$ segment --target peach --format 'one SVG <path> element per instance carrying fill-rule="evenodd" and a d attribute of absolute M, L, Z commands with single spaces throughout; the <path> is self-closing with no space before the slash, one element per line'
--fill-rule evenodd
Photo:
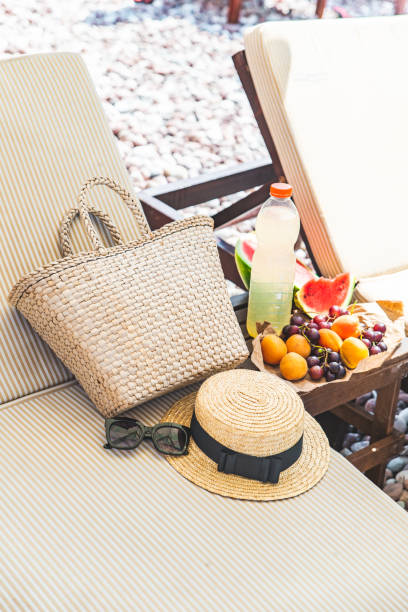
<path fill-rule="evenodd" d="M 335 352 L 339 352 L 340 348 L 342 345 L 342 340 L 340 336 L 332 329 L 326 329 L 324 328 L 319 330 L 320 341 L 320 345 L 326 348 L 328 348 Z"/>
<path fill-rule="evenodd" d="M 369 356 L 369 351 L 367 347 L 360 339 L 354 337 L 350 337 L 345 339 L 341 347 L 340 351 L 340 355 L 342 360 L 348 369 L 352 369 L 356 368 L 359 362 Z"/>
<path fill-rule="evenodd" d="M 305 358 L 298 354 L 294 352 L 288 352 L 282 359 L 280 363 L 280 371 L 282 375 L 286 380 L 293 381 L 302 379 L 306 375 L 308 368 Z"/>
<path fill-rule="evenodd" d="M 354 315 L 343 315 L 334 320 L 332 325 L 331 330 L 337 333 L 343 340 L 352 337 L 358 338 L 361 334 L 361 329 L 358 317 Z"/>
<path fill-rule="evenodd" d="M 305 358 L 309 356 L 311 352 L 311 347 L 309 342 L 304 336 L 299 334 L 296 334 L 289 337 L 286 342 L 287 351 L 296 353 L 300 355 Z"/>
<path fill-rule="evenodd" d="M 282 358 L 287 352 L 287 348 L 284 341 L 280 337 L 275 334 L 268 334 L 261 340 L 261 348 L 264 362 L 271 365 L 278 365 Z"/>

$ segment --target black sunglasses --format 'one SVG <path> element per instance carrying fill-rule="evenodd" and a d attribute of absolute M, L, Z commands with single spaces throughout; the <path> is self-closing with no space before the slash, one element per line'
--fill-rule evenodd
<path fill-rule="evenodd" d="M 174 455 L 182 455 L 187 454 L 190 432 L 189 428 L 176 423 L 160 423 L 152 427 L 147 427 L 135 419 L 124 417 L 116 417 L 105 420 L 105 426 L 107 442 L 103 447 L 109 449 L 114 448 L 124 450 L 129 450 L 134 449 L 146 438 L 151 438 L 156 449 L 163 454 Z"/>

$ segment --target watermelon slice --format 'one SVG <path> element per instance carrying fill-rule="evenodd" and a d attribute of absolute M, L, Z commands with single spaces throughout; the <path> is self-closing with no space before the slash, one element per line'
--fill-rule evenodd
<path fill-rule="evenodd" d="M 329 309 L 332 305 L 336 305 L 346 309 L 351 300 L 355 284 L 355 279 L 348 273 L 342 273 L 332 279 L 322 277 L 309 281 L 295 293 L 295 304 L 311 317 L 317 314 L 328 315 Z"/>
<path fill-rule="evenodd" d="M 235 259 L 238 271 L 244 284 L 247 289 L 249 288 L 250 282 L 252 263 L 253 256 L 257 245 L 256 237 L 254 231 L 244 239 L 239 239 L 236 244 L 235 251 Z M 315 274 L 303 263 L 298 258 L 296 261 L 296 266 L 294 286 L 294 290 L 296 291 L 309 281 L 317 278 Z"/>

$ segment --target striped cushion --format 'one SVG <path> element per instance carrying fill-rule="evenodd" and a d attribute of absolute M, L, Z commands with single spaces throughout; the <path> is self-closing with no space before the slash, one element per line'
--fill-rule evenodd
<path fill-rule="evenodd" d="M 11 312 L 5 300 L 9 290 L 20 276 L 36 267 L 59 257 L 57 245 L 57 227 L 63 212 L 74 204 L 80 187 L 86 179 L 96 175 L 110 176 L 129 188 L 129 181 L 87 70 L 79 54 L 61 53 L 18 57 L 0 62 L 0 210 L 1 277 L 0 285 L 0 403 L 62 382 L 70 378 L 69 373 L 16 312 Z M 99 187 L 92 199 L 95 205 L 110 212 L 126 240 L 139 235 L 137 225 L 123 204 L 118 206 L 117 197 Z M 75 228 L 74 244 L 78 250 L 88 248 L 88 242 Z"/>
<path fill-rule="evenodd" d="M 408 225 L 406 151 L 408 139 L 408 82 L 405 76 L 408 51 L 408 16 L 385 18 L 284 22 L 272 22 L 261 25 L 246 33 L 245 46 L 248 63 L 265 116 L 289 182 L 293 184 L 296 203 L 300 211 L 305 230 L 322 273 L 331 276 L 341 271 L 353 271 L 359 279 L 407 269 L 408 259 L 407 229 Z"/>
<path fill-rule="evenodd" d="M 0 409 L 0 458 L 2 483 L 0 501 L 0 608 L 11 611 L 32 610 L 39 612 L 93 611 L 130 612 L 137 610 L 249 610 L 260 611 L 381 610 L 406 611 L 406 589 L 396 587 L 396 577 L 403 576 L 408 546 L 408 515 L 342 457 L 333 451 L 328 473 L 316 487 L 297 498 L 276 502 L 249 502 L 223 498 L 204 491 L 179 475 L 147 441 L 135 452 L 104 451 L 104 422 L 75 382 L 61 386 L 9 404 Z M 147 425 L 156 423 L 167 408 L 192 387 L 138 407 L 137 416 Z"/>

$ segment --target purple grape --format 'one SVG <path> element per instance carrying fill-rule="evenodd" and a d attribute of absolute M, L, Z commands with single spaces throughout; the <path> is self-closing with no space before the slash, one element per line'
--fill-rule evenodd
<path fill-rule="evenodd" d="M 297 326 L 301 326 L 304 325 L 305 321 L 304 317 L 302 315 L 298 314 L 293 314 L 290 321 L 291 325 Z"/>
<path fill-rule="evenodd" d="M 376 331 L 381 332 L 383 335 L 386 331 L 386 325 L 383 323 L 376 323 L 373 328 L 375 332 Z"/>
<path fill-rule="evenodd" d="M 318 357 L 314 356 L 309 356 L 306 360 L 309 369 L 315 366 L 319 366 L 320 365 L 320 361 Z"/>
<path fill-rule="evenodd" d="M 318 330 L 317 330 L 313 328 L 311 329 L 307 329 L 305 332 L 306 337 L 307 337 L 312 344 L 317 344 L 320 340 L 320 336 Z"/>
<path fill-rule="evenodd" d="M 372 345 L 372 342 L 367 338 L 364 337 L 361 339 L 364 344 L 370 349 Z"/>
<path fill-rule="evenodd" d="M 379 331 L 374 331 L 373 334 L 373 342 L 376 343 L 380 342 L 383 338 L 383 334 Z"/>
<path fill-rule="evenodd" d="M 346 375 L 346 370 L 344 366 L 340 364 L 339 366 L 339 370 L 336 375 L 336 377 L 337 379 L 341 379 L 345 377 Z"/>
<path fill-rule="evenodd" d="M 331 362 L 340 362 L 340 357 L 339 353 L 335 352 L 336 351 L 331 351 L 328 356 L 328 360 L 326 360 L 330 363 Z"/>
<path fill-rule="evenodd" d="M 371 343 L 373 340 L 373 331 L 370 329 L 365 329 L 362 334 L 363 338 L 370 340 Z"/>
<path fill-rule="evenodd" d="M 332 305 L 329 310 L 329 316 L 332 318 L 336 318 L 339 316 L 341 309 L 340 307 L 336 305 Z"/>
<path fill-rule="evenodd" d="M 333 323 L 325 321 L 318 324 L 319 329 L 330 329 Z"/>
<path fill-rule="evenodd" d="M 334 381 L 336 379 L 336 375 L 333 373 L 329 371 L 325 374 L 326 381 L 329 382 Z"/>
<path fill-rule="evenodd" d="M 337 362 L 331 362 L 328 366 L 330 372 L 334 374 L 336 374 L 338 373 L 340 368 L 340 364 Z"/>
<path fill-rule="evenodd" d="M 339 314 L 339 316 L 348 315 L 350 314 L 349 310 L 341 308 Z"/>
<path fill-rule="evenodd" d="M 314 347 L 312 351 L 312 355 L 319 357 L 324 357 L 325 355 L 325 350 L 321 347 Z"/>
<path fill-rule="evenodd" d="M 319 325 L 319 324 L 327 321 L 327 316 L 323 315 L 317 315 L 313 317 L 313 322 Z"/>
<path fill-rule="evenodd" d="M 300 331 L 298 326 L 296 325 L 289 325 L 288 328 L 288 334 L 289 338 L 290 336 L 298 334 L 299 332 Z"/>
<path fill-rule="evenodd" d="M 309 370 L 309 374 L 312 380 L 320 380 L 323 376 L 323 368 L 318 365 L 313 365 Z"/>
<path fill-rule="evenodd" d="M 291 327 L 290 325 L 285 325 L 282 330 L 281 335 L 283 338 L 288 338 L 289 334 L 289 331 Z"/>
<path fill-rule="evenodd" d="M 318 324 L 313 321 L 312 321 L 308 323 L 307 327 L 310 329 L 318 329 Z"/>
<path fill-rule="evenodd" d="M 382 352 L 380 347 L 376 345 L 373 345 L 369 350 L 370 355 L 374 355 L 378 354 Z"/>
<path fill-rule="evenodd" d="M 383 352 L 387 350 L 387 346 L 385 342 L 381 341 L 376 345 L 381 349 L 382 353 Z"/>

